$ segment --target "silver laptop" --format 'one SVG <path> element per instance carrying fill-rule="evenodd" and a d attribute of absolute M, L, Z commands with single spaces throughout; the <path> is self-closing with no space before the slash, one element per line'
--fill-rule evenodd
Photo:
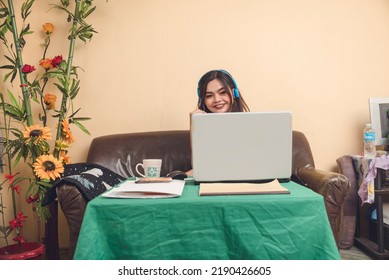
<path fill-rule="evenodd" d="M 205 182 L 262 182 L 277 179 L 281 181 L 290 181 L 292 166 L 292 117 L 290 112 L 279 111 L 277 112 L 250 112 L 228 113 L 196 114 L 192 116 L 191 138 L 192 150 L 192 164 L 194 181 L 198 183 Z"/>

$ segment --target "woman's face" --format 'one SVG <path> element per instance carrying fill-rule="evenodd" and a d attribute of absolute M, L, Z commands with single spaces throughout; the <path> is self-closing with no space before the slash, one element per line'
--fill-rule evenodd
<path fill-rule="evenodd" d="M 208 110 L 214 113 L 218 113 L 229 112 L 231 107 L 232 97 L 231 91 L 228 87 L 226 90 L 218 79 L 214 79 L 208 83 L 206 88 L 206 92 L 204 96 L 204 103 Z"/>

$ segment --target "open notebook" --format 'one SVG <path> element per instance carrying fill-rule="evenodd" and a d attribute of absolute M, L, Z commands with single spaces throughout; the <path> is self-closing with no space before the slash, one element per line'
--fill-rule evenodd
<path fill-rule="evenodd" d="M 278 180 L 274 180 L 267 183 L 200 183 L 199 194 L 200 196 L 223 195 L 235 195 L 270 194 L 290 194 L 289 190 L 281 185 Z"/>
<path fill-rule="evenodd" d="M 181 196 L 185 185 L 185 181 L 181 180 L 173 180 L 169 182 L 159 183 L 149 183 L 139 184 L 134 180 L 126 180 L 118 185 L 118 187 L 113 188 L 109 191 L 102 194 L 103 197 L 114 198 L 168 198 Z"/>

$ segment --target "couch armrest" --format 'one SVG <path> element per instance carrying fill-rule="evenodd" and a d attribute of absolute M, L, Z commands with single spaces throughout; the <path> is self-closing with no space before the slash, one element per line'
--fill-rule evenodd
<path fill-rule="evenodd" d="M 86 201 L 78 189 L 73 185 L 66 183 L 56 188 L 57 197 L 60 204 L 62 210 L 67 220 L 69 228 L 69 254 L 70 258 L 73 258 L 81 226 L 87 203 Z"/>
<path fill-rule="evenodd" d="M 298 170 L 298 178 L 303 185 L 322 195 L 324 197 L 324 201 L 330 224 L 337 243 L 338 243 L 341 232 L 342 212 L 342 208 L 343 202 L 349 190 L 350 186 L 348 179 L 343 175 L 338 173 L 319 170 L 312 167 L 303 167 Z"/>
<path fill-rule="evenodd" d="M 353 244 L 356 231 L 357 223 L 358 210 L 359 200 L 358 191 L 359 187 L 354 167 L 352 156 L 348 155 L 344 155 L 337 159 L 336 161 L 338 168 L 338 172 L 346 176 L 350 183 L 350 189 L 344 201 L 343 206 L 343 214 L 342 233 L 340 238 L 339 247 L 342 249 L 347 249 L 351 248 Z"/>

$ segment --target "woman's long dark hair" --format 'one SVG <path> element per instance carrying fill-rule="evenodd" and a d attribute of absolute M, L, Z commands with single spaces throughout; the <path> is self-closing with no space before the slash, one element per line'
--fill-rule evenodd
<path fill-rule="evenodd" d="M 209 109 L 205 106 L 204 101 L 205 94 L 206 92 L 206 88 L 209 82 L 215 79 L 219 80 L 224 88 L 226 90 L 232 94 L 232 89 L 236 88 L 236 84 L 232 77 L 229 73 L 224 70 L 212 70 L 203 75 L 199 81 L 197 90 L 199 98 L 198 103 L 198 109 L 204 110 L 205 112 L 210 113 Z M 238 88 L 239 97 L 234 98 L 234 102 L 231 102 L 232 105 L 229 112 L 250 112 L 249 108 L 245 102 Z"/>

